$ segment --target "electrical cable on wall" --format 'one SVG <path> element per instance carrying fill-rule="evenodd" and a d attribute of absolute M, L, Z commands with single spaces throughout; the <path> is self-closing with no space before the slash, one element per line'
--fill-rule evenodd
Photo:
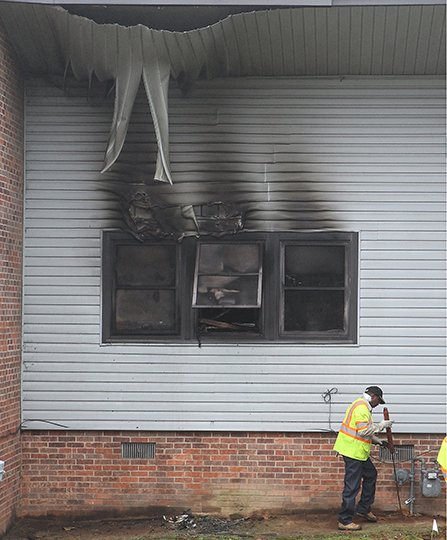
<path fill-rule="evenodd" d="M 26 422 L 41 422 L 46 423 L 60 427 L 68 429 L 70 427 L 56 422 L 40 419 L 25 419 L 19 424 L 17 428 L 9 431 L 5 433 L 0 436 L 0 440 L 13 436 L 18 434 L 24 426 Z"/>
<path fill-rule="evenodd" d="M 49 424 L 68 429 L 70 427 L 53 421 L 51 421 L 43 419 L 26 419 L 20 424 L 20 428 L 24 427 L 24 424 L 28 422 L 40 422 Z"/>
<path fill-rule="evenodd" d="M 322 395 L 323 400 L 327 403 L 329 404 L 329 412 L 328 417 L 329 431 L 334 432 L 336 431 L 332 428 L 331 422 L 332 408 L 332 395 L 334 395 L 338 393 L 338 388 L 334 387 L 330 389 L 327 389 L 325 393 L 323 394 Z"/>

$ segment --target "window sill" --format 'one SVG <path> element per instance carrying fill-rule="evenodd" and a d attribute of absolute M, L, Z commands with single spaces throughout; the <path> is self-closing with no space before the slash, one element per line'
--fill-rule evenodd
<path fill-rule="evenodd" d="M 301 346 L 359 346 L 358 342 L 344 338 L 328 340 L 313 338 L 297 340 L 296 338 L 288 337 L 283 337 L 276 340 L 271 339 L 261 336 L 228 336 L 221 335 L 217 336 L 202 336 L 200 340 L 194 338 L 190 339 L 173 338 L 169 340 L 159 338 L 147 339 L 111 339 L 100 344 L 102 346 L 155 346 L 159 345 L 166 346 L 175 345 L 186 346 L 197 345 L 228 346 L 251 345 L 272 346 L 270 345 L 281 346 L 281 345 L 288 346 L 292 345 Z"/>

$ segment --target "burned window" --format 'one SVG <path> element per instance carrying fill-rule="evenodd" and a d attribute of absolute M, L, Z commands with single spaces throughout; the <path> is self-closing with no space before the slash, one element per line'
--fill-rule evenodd
<path fill-rule="evenodd" d="M 179 330 L 177 283 L 177 246 L 173 244 L 135 244 L 117 241 L 111 243 L 108 259 L 110 267 L 105 270 L 109 276 L 108 299 L 107 297 L 109 323 L 105 329 L 108 337 L 121 337 L 165 335 L 173 335 L 178 334 Z"/>
<path fill-rule="evenodd" d="M 355 343 L 357 338 L 357 235 L 353 233 L 243 233 L 217 239 L 185 238 L 181 243 L 158 240 L 140 242 L 123 233 L 107 232 L 104 236 L 103 279 L 103 342 L 161 342 L 244 341 L 334 342 Z"/>
<path fill-rule="evenodd" d="M 193 307 L 198 308 L 198 333 L 215 332 L 260 332 L 260 314 L 262 290 L 262 247 L 260 243 L 225 243 L 198 243 L 194 280 L 193 301 Z"/>
<path fill-rule="evenodd" d="M 299 335 L 317 339 L 346 338 L 353 334 L 354 319 L 348 315 L 353 311 L 350 285 L 353 277 L 354 269 L 351 241 L 335 240 L 331 242 L 313 240 L 294 242 L 283 242 L 281 248 L 281 335 Z"/>

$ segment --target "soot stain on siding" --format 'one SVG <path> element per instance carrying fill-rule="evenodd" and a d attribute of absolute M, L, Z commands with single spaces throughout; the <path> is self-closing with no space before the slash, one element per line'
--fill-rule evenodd
<path fill-rule="evenodd" d="M 244 215 L 244 230 L 265 231 L 324 229 L 334 228 L 335 218 L 312 183 L 312 175 L 305 163 L 300 164 L 299 157 L 292 147 L 294 140 L 283 142 L 288 130 L 277 131 L 282 117 L 266 117 L 261 124 L 256 112 L 256 107 L 248 108 L 242 124 L 237 116 L 232 115 L 232 108 L 239 104 L 241 95 L 246 99 L 252 92 L 247 89 L 239 89 L 216 106 L 212 88 L 208 98 L 195 99 L 193 90 L 190 96 L 181 97 L 178 91 L 171 90 L 172 107 L 170 133 L 170 153 L 174 182 L 173 186 L 153 180 L 157 151 L 155 133 L 151 117 L 143 99 L 137 99 L 132 115 L 126 140 L 120 157 L 110 172 L 104 175 L 105 189 L 121 196 L 126 192 L 144 191 L 155 207 L 164 208 L 163 212 L 176 230 L 185 219 L 191 223 L 185 229 L 186 233 L 195 230 L 194 217 L 186 216 L 182 209 L 199 205 L 204 206 L 221 202 Z M 268 133 L 269 120 L 274 123 L 275 129 Z M 207 99 L 213 100 L 213 107 L 208 106 Z M 233 232 L 240 231 L 242 227 L 234 227 Z M 321 150 L 316 147 L 313 152 L 317 153 Z"/>

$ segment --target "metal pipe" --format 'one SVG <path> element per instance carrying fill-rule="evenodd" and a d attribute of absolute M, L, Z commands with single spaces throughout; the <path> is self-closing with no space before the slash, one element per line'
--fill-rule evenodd
<path fill-rule="evenodd" d="M 415 459 L 411 460 L 410 479 L 410 483 L 409 504 L 409 509 L 410 515 L 414 515 L 414 491 L 415 469 Z"/>
<path fill-rule="evenodd" d="M 423 458 L 417 457 L 411 460 L 411 466 L 409 478 L 410 480 L 410 490 L 409 497 L 406 502 L 409 506 L 409 511 L 410 515 L 414 515 L 415 491 L 414 486 L 415 482 L 416 470 L 416 462 L 421 462 L 421 472 L 420 476 L 422 481 L 423 476 L 426 470 L 425 461 Z"/>
<path fill-rule="evenodd" d="M 399 508 L 401 515 L 403 513 L 400 495 L 399 485 L 397 477 L 395 458 L 395 448 L 391 428 L 387 427 L 386 430 L 388 444 L 388 448 L 390 452 L 392 460 L 394 479 Z M 389 421 L 389 413 L 388 409 L 384 406 L 383 412 L 384 420 Z"/>

